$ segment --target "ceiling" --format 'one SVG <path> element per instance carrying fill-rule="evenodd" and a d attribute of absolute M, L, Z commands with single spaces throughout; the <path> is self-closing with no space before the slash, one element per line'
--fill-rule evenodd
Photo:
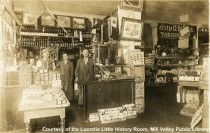
<path fill-rule="evenodd" d="M 147 20 L 152 20 L 162 22 L 162 21 L 167 22 L 179 22 L 179 16 L 184 13 L 190 14 L 189 15 L 189 21 L 190 23 L 201 24 L 208 24 L 209 10 L 209 4 L 208 0 L 152 0 L 144 0 L 144 5 L 142 13 L 142 19 Z M 46 5 L 50 10 L 50 11 L 55 12 L 62 14 L 78 14 L 81 16 L 87 17 L 87 15 L 93 15 L 91 16 L 102 18 L 108 15 L 109 15 L 116 10 L 118 5 L 120 5 L 120 0 L 64 0 L 43 0 Z M 14 10 L 19 11 L 28 11 L 33 13 L 37 15 L 40 15 L 44 8 L 43 7 L 41 0 L 12 0 L 13 4 Z"/>

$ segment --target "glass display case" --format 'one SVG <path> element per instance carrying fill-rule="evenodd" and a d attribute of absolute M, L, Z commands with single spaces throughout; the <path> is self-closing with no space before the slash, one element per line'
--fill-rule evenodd
<path fill-rule="evenodd" d="M 129 64 L 128 62 L 129 52 L 128 47 L 122 45 L 118 42 L 112 41 L 114 42 L 109 42 L 107 43 L 94 45 L 95 64 L 95 78 L 100 80 L 119 79 L 128 78 L 132 76 L 131 71 L 132 66 L 128 65 Z"/>
<path fill-rule="evenodd" d="M 100 65 L 124 65 L 128 64 L 128 61 L 129 51 L 127 46 L 122 46 L 124 45 L 119 44 L 119 42 L 113 41 L 114 42 L 110 42 L 102 44 L 95 44 L 94 46 L 95 60 L 95 64 Z"/>
<path fill-rule="evenodd" d="M 125 79 L 133 77 L 134 73 L 134 68 L 132 66 L 126 65 L 95 65 L 95 78 L 99 80 L 105 80 L 120 79 Z"/>

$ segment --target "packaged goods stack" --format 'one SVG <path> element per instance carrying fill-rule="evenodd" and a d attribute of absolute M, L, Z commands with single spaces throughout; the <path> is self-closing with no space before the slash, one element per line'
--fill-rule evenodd
<path fill-rule="evenodd" d="M 137 112 L 134 104 L 126 104 L 121 107 L 123 107 L 126 118 L 126 119 L 130 119 L 138 117 L 137 116 Z"/>
<path fill-rule="evenodd" d="M 122 107 L 117 107 L 117 108 L 101 109 L 98 110 L 99 115 L 101 123 L 102 124 L 111 123 L 115 122 L 124 121 L 126 120 L 126 116 L 125 115 Z"/>
<path fill-rule="evenodd" d="M 199 103 L 199 94 L 198 90 L 194 89 L 193 90 L 189 89 L 184 89 L 182 93 L 182 102 L 185 103 L 186 103 L 183 108 L 180 112 L 182 115 L 190 116 L 192 117 L 197 109 L 198 109 Z"/>
<path fill-rule="evenodd" d="M 134 69 L 135 85 L 135 105 L 137 113 L 143 113 L 144 111 L 144 89 L 145 73 L 144 56 L 144 52 L 134 51 L 130 52 L 132 53 L 130 57 L 131 63 L 133 66 L 134 64 Z"/>
<path fill-rule="evenodd" d="M 178 83 L 179 85 L 177 87 L 177 102 L 179 103 L 183 103 L 185 104 L 180 112 L 180 114 L 188 116 L 193 117 L 194 114 L 198 108 L 199 107 L 200 99 L 199 95 L 200 95 L 198 87 L 199 76 L 200 74 L 200 70 L 196 67 L 197 68 L 189 69 L 179 69 L 178 72 Z"/>
<path fill-rule="evenodd" d="M 126 104 L 121 107 L 112 108 L 104 109 L 99 109 L 97 113 L 90 113 L 89 116 L 89 122 L 93 123 L 94 122 L 100 122 L 102 124 L 118 122 L 127 120 L 128 119 L 136 118 L 137 116 L 137 114 L 136 109 L 134 104 Z"/>
<path fill-rule="evenodd" d="M 202 113 L 202 128 L 208 128 L 209 126 L 209 69 L 208 71 L 209 67 L 209 56 L 208 58 L 204 58 L 203 61 L 203 67 L 201 73 L 199 84 L 199 87 L 203 93 L 203 99 L 201 100 L 203 104 Z"/>
<path fill-rule="evenodd" d="M 56 87 L 61 87 L 61 81 L 60 72 L 58 71 L 49 71 L 49 81 L 50 79 L 49 83 L 51 83 L 53 88 Z"/>
<path fill-rule="evenodd" d="M 19 69 L 19 85 L 22 87 L 20 88 L 25 88 L 32 84 L 32 70 L 30 65 L 23 65 L 25 66 L 20 66 Z"/>
<path fill-rule="evenodd" d="M 202 114 L 203 106 L 202 104 L 198 109 L 193 116 L 192 120 L 191 121 L 191 128 L 193 128 L 199 123 L 202 118 Z"/>
<path fill-rule="evenodd" d="M 207 89 L 208 87 L 209 80 L 208 69 L 208 64 L 209 66 L 208 58 L 204 58 L 203 61 L 204 62 L 201 73 L 199 82 L 202 83 L 200 84 L 205 86 L 205 84 Z"/>
<path fill-rule="evenodd" d="M 100 121 L 99 114 L 97 113 L 90 113 L 89 116 L 89 122 L 91 123 L 95 122 L 99 122 Z"/>
<path fill-rule="evenodd" d="M 43 89 L 42 86 L 41 86 L 34 85 L 30 86 L 26 89 L 24 89 L 21 101 L 19 105 L 19 110 L 25 110 L 41 108 L 54 107 L 58 106 L 63 105 L 69 104 L 67 99 L 64 93 L 61 89 Z"/>
<path fill-rule="evenodd" d="M 198 71 L 194 70 L 187 70 L 179 69 L 179 81 L 199 81 L 199 79 L 200 73 Z"/>
<path fill-rule="evenodd" d="M 35 82 L 36 85 L 46 85 L 53 84 L 53 86 L 61 86 L 60 72 L 56 71 L 50 71 L 46 69 L 41 69 L 36 73 L 34 74 Z"/>
<path fill-rule="evenodd" d="M 141 78 L 136 78 L 135 81 L 135 105 L 137 113 L 140 113 L 144 112 L 144 105 L 145 107 L 144 102 L 144 80 Z"/>
<path fill-rule="evenodd" d="M 188 116 L 192 117 L 198 108 L 198 105 L 195 103 L 190 102 L 186 104 L 185 104 L 181 111 L 180 110 L 180 114 L 187 116 Z"/>

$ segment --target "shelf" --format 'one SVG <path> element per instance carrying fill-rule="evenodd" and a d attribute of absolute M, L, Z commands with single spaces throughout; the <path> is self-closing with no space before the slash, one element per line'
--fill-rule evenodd
<path fill-rule="evenodd" d="M 181 57 L 177 57 L 179 56 L 175 57 L 175 55 L 173 58 L 172 56 L 170 57 L 171 56 L 167 57 L 168 56 L 164 57 L 157 56 L 154 58 L 159 59 L 192 59 L 197 58 L 195 56 Z"/>
<path fill-rule="evenodd" d="M 158 76 L 166 76 L 166 74 L 155 74 Z M 178 75 L 177 74 L 169 73 L 173 75 L 173 77 L 178 77 Z"/>
<path fill-rule="evenodd" d="M 209 46 L 210 43 L 199 43 L 199 46 Z"/>
<path fill-rule="evenodd" d="M 105 67 L 128 67 L 128 65 L 96 65 L 94 66 Z"/>
<path fill-rule="evenodd" d="M 34 32 L 20 32 L 20 35 L 25 36 L 44 36 L 51 37 L 49 36 L 54 37 L 59 37 L 57 33 L 48 33 Z"/>
<path fill-rule="evenodd" d="M 157 64 L 157 66 L 166 67 L 168 67 L 175 66 L 173 67 L 178 66 L 196 66 L 196 64 Z"/>
<path fill-rule="evenodd" d="M 75 46 L 75 43 L 73 47 L 73 45 L 65 45 L 59 46 L 61 45 L 56 45 L 52 44 L 52 45 L 47 44 L 43 44 L 38 46 L 36 46 L 34 44 L 30 44 L 26 45 L 19 45 L 22 47 L 53 47 L 66 48 L 78 48 L 83 47 L 88 49 L 93 47 L 88 47 L 84 45 L 80 45 L 76 44 Z"/>
<path fill-rule="evenodd" d="M 177 85 L 177 82 L 172 82 L 174 83 L 155 83 L 148 85 L 148 84 L 144 86 L 149 87 L 160 87 L 158 86 L 162 87 L 160 86 L 173 85 Z"/>
<path fill-rule="evenodd" d="M 79 37 L 69 36 L 60 36 L 56 33 L 48 33 L 34 32 L 36 33 L 30 32 L 21 32 L 20 35 L 23 36 L 30 36 L 45 37 L 50 37 L 65 38 L 75 38 L 79 39 Z M 84 36 L 81 38 L 85 39 L 83 38 L 87 38 L 91 39 L 91 36 Z"/>
<path fill-rule="evenodd" d="M 105 67 L 129 67 L 129 65 L 96 65 L 94 66 Z M 144 66 L 146 65 L 134 65 L 134 67 L 139 67 Z"/>
<path fill-rule="evenodd" d="M 199 86 L 199 82 L 197 81 L 179 81 L 178 79 L 178 86 L 184 86 L 197 87 Z"/>

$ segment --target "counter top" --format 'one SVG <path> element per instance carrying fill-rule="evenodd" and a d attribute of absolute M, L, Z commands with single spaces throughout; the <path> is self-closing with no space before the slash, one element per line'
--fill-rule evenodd
<path fill-rule="evenodd" d="M 100 80 L 88 81 L 84 81 L 85 84 L 95 83 L 102 82 L 115 82 L 120 81 L 131 80 L 135 80 L 135 78 L 121 78 L 119 79 L 106 79 Z"/>
<path fill-rule="evenodd" d="M 46 89 L 35 88 L 31 89 L 25 89 L 23 92 L 21 100 L 19 104 L 19 111 L 25 111 L 41 109 L 56 108 L 66 107 L 70 105 L 69 100 L 68 102 L 67 98 L 64 93 L 63 90 L 59 89 Z"/>

